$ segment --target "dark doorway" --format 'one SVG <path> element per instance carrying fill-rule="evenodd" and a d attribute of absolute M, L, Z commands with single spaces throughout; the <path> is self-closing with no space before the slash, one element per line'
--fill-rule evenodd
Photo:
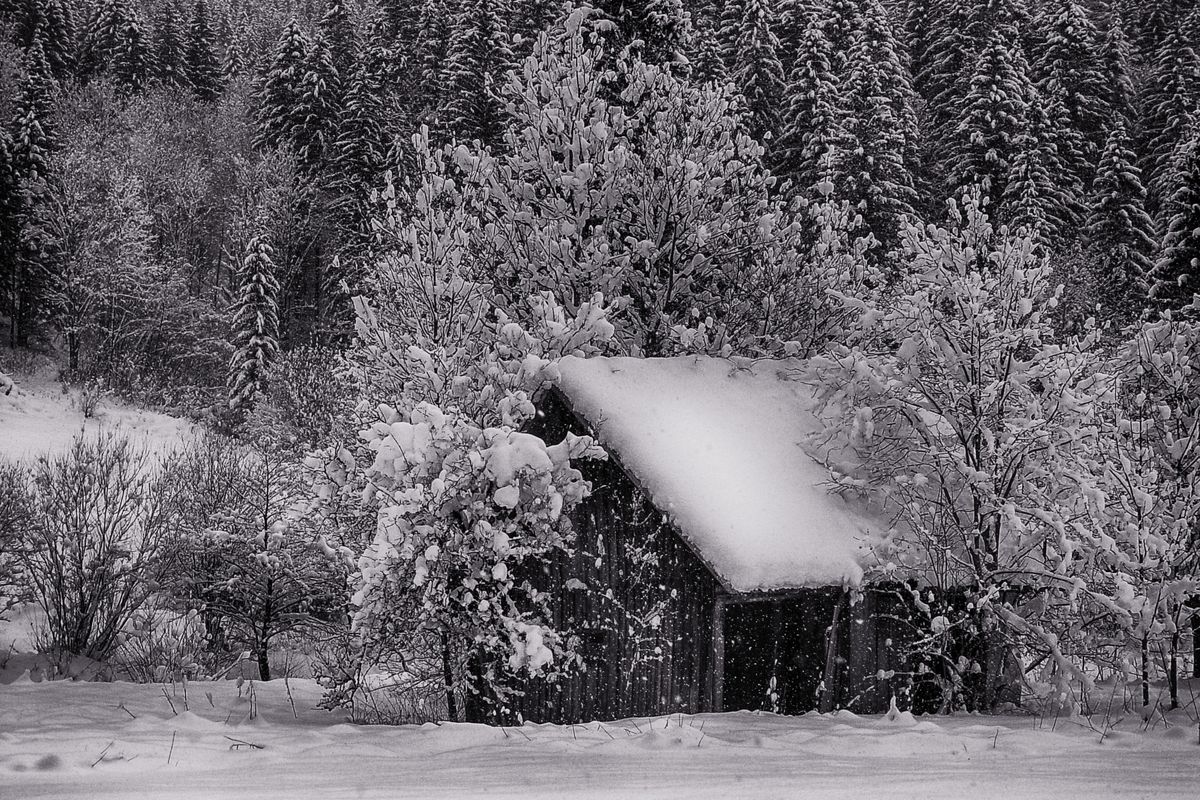
<path fill-rule="evenodd" d="M 826 664 L 826 632 L 832 620 L 837 598 L 832 593 L 814 592 L 805 596 L 776 600 L 747 602 L 727 605 L 725 609 L 724 638 L 725 655 L 723 704 L 725 710 L 765 710 L 788 714 L 798 714 L 818 708 L 818 692 Z"/>

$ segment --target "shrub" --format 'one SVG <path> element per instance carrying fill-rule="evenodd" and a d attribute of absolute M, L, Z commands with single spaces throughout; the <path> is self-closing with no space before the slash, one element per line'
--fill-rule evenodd
<path fill-rule="evenodd" d="M 172 566 L 176 528 L 169 492 L 149 454 L 126 439 L 109 435 L 93 440 L 78 439 L 65 454 L 39 457 L 24 481 L 26 510 L 16 531 L 16 558 L 23 569 L 34 597 L 46 611 L 45 648 L 106 661 L 120 644 L 123 632 Z"/>

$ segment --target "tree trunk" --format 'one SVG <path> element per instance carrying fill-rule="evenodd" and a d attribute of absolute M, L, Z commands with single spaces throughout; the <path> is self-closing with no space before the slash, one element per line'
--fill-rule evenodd
<path fill-rule="evenodd" d="M 442 633 L 442 640 L 443 677 L 446 693 L 448 719 L 452 721 L 458 721 L 457 701 L 454 692 L 454 679 L 451 648 L 448 634 Z"/>
<path fill-rule="evenodd" d="M 1150 657 L 1149 654 L 1149 633 L 1143 635 L 1141 642 L 1141 683 L 1143 706 L 1149 706 L 1150 702 L 1149 691 L 1149 681 L 1148 670 Z"/>

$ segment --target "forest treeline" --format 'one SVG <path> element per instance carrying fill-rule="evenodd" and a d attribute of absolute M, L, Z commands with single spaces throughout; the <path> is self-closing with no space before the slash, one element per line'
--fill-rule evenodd
<path fill-rule="evenodd" d="M 345 342 L 353 327 L 349 296 L 365 290 L 374 247 L 371 196 L 389 169 L 402 188 L 420 167 L 410 138 L 427 126 L 430 142 L 474 141 L 500 155 L 515 114 L 505 76 L 532 54 L 537 37 L 562 20 L 565 6 L 553 0 L 402 0 L 313 2 L 2 0 L 0 12 L 6 43 L 0 53 L 0 297 L 10 345 L 60 341 L 69 374 L 99 377 L 126 394 L 179 405 L 193 395 L 220 400 L 228 378 L 235 397 L 255 380 L 252 355 L 230 369 L 229 357 L 264 337 L 247 328 L 265 302 L 278 309 L 263 323 L 282 349 Z M 907 217 L 942 221 L 947 199 L 981 183 L 996 221 L 1031 230 L 1069 286 L 1061 324 L 1070 328 L 1091 314 L 1118 328 L 1145 314 L 1186 304 L 1196 285 L 1192 261 L 1200 252 L 1200 155 L 1196 154 L 1200 13 L 1189 0 L 1089 3 L 1072 0 L 938 0 L 908 3 L 871 0 L 751 0 L 686 4 L 678 0 L 593 3 L 592 34 L 608 55 L 594 68 L 609 71 L 620 57 L 661 65 L 687 85 L 724 87 L 738 131 L 759 143 L 736 154 L 771 174 L 767 194 L 801 217 L 792 199 L 848 201 L 876 266 L 894 277 L 900 228 Z M 665 337 L 642 352 L 669 352 Z"/>

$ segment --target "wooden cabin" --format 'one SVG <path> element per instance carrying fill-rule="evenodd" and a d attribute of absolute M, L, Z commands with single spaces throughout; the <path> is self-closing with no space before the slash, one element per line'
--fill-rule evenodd
<path fill-rule="evenodd" d="M 516 684 L 507 719 L 565 723 L 675 713 L 760 709 L 789 714 L 844 708 L 867 713 L 886 710 L 894 693 L 910 687 L 903 645 L 912 636 L 905 590 L 858 590 L 870 538 L 888 527 L 887 519 L 864 504 L 828 493 L 828 471 L 799 446 L 818 424 L 798 383 L 788 379 L 789 362 L 737 363 L 721 359 L 691 357 L 670 359 L 564 359 L 560 384 L 540 397 L 538 419 L 531 431 L 554 443 L 569 433 L 594 435 L 608 450 L 609 459 L 578 464 L 593 487 L 590 497 L 570 515 L 576 532 L 575 554 L 528 576 L 534 586 L 552 593 L 555 629 L 573 638 L 583 665 L 559 680 L 526 679 Z M 495 720 L 485 703 L 468 703 L 468 717 L 476 721 Z"/>

